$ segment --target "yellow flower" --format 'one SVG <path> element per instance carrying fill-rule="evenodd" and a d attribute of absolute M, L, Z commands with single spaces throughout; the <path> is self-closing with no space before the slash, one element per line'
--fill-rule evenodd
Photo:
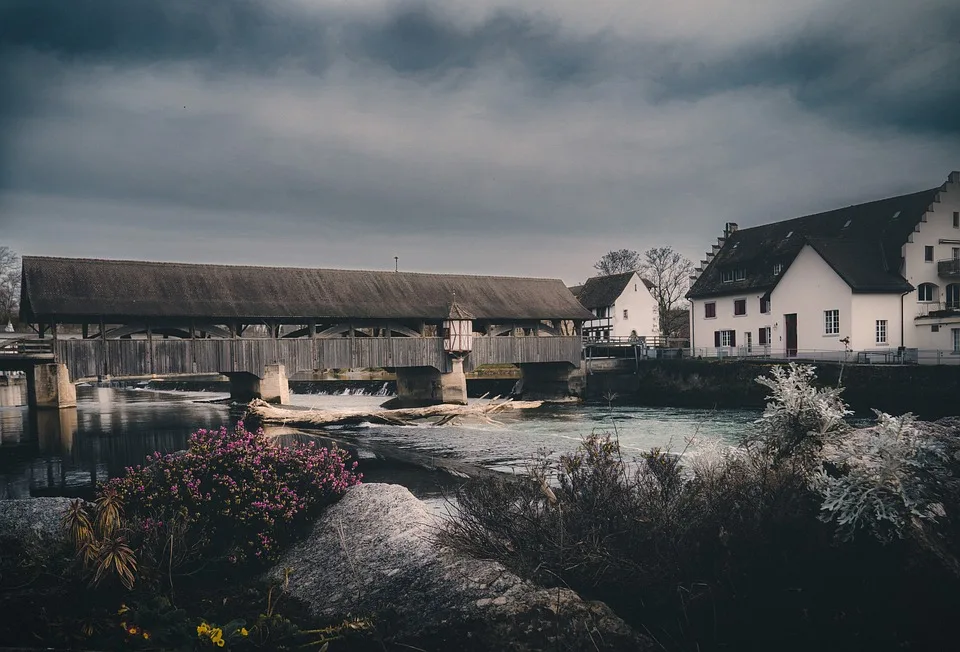
<path fill-rule="evenodd" d="M 203 621 L 197 628 L 197 635 L 202 636 L 210 632 L 210 627 Z"/>
<path fill-rule="evenodd" d="M 224 647 L 225 643 L 223 639 L 217 639 L 219 640 L 215 641 L 217 646 L 220 647 Z"/>
<path fill-rule="evenodd" d="M 239 632 L 241 636 L 246 637 L 247 637 L 249 633 L 247 629 L 245 628 L 240 628 Z"/>
<path fill-rule="evenodd" d="M 222 646 L 222 630 L 219 628 L 217 628 L 212 630 L 210 634 L 210 638 L 212 642 L 218 644 L 216 645 Z"/>
<path fill-rule="evenodd" d="M 142 635 L 145 640 L 149 640 L 150 636 L 150 635 L 148 632 L 144 631 Z"/>

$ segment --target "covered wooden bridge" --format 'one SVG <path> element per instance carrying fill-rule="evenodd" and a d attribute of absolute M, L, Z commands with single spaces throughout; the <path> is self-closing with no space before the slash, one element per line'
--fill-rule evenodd
<path fill-rule="evenodd" d="M 20 320 L 32 324 L 42 339 L 51 339 L 56 360 L 73 378 L 210 373 L 223 373 L 235 380 L 236 393 L 283 401 L 287 374 L 310 370 L 378 367 L 397 371 L 400 395 L 423 400 L 460 400 L 463 372 L 487 364 L 518 364 L 531 379 L 549 369 L 570 370 L 579 366 L 581 354 L 580 325 L 591 317 L 560 280 L 547 279 L 300 268 L 214 265 L 38 257 L 23 257 Z"/>

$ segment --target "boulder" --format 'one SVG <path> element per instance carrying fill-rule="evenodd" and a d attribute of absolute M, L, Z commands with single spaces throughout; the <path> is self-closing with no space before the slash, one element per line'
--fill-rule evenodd
<path fill-rule="evenodd" d="M 30 539 L 39 543 L 48 544 L 62 540 L 61 521 L 73 499 L 62 497 L 47 497 L 10 500 L 0 500 L 0 535 L 21 539 Z"/>
<path fill-rule="evenodd" d="M 434 540 L 440 520 L 404 487 L 386 484 L 363 484 L 352 488 L 317 521 L 309 537 L 289 550 L 269 574 L 274 581 L 289 569 L 289 593 L 306 604 L 315 617 L 335 622 L 349 615 L 372 617 L 386 639 L 428 650 L 451 649 L 455 644 L 459 650 L 507 650 L 578 649 L 651 650 L 654 644 L 637 634 L 603 603 L 586 601 L 568 589 L 544 589 L 521 579 L 496 562 L 474 559 L 441 547 Z"/>

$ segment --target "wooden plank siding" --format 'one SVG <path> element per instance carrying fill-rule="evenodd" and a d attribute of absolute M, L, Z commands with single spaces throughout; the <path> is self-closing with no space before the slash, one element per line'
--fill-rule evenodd
<path fill-rule="evenodd" d="M 104 374 L 114 376 L 141 376 L 155 374 L 223 373 L 245 371 L 261 376 L 265 365 L 278 362 L 286 366 L 288 374 L 316 369 L 386 368 L 430 366 L 448 372 L 452 366 L 443 348 L 443 337 L 338 337 L 311 339 L 238 338 L 234 339 L 154 339 L 150 341 L 142 339 L 95 340 L 61 339 L 56 342 L 56 359 L 67 365 L 72 378 L 88 378 Z M 478 337 L 473 338 L 473 352 L 465 358 L 465 371 L 487 364 L 509 364 L 565 361 L 577 365 L 581 356 L 580 337 Z"/>

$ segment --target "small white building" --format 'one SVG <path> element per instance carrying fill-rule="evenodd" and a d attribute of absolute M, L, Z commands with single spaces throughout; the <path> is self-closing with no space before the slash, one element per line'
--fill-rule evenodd
<path fill-rule="evenodd" d="M 943 185 L 924 191 L 746 229 L 729 222 L 723 234 L 691 279 L 691 354 L 708 357 L 727 355 L 872 361 L 913 360 L 921 362 L 960 363 L 960 173 L 953 171 Z"/>
<path fill-rule="evenodd" d="M 657 304 L 650 292 L 650 284 L 635 271 L 620 274 L 592 277 L 580 286 L 570 287 L 571 291 L 583 305 L 595 315 L 594 319 L 584 322 L 583 326 L 584 338 L 592 340 L 602 340 L 640 338 L 647 340 L 658 337 L 660 333 Z"/>

